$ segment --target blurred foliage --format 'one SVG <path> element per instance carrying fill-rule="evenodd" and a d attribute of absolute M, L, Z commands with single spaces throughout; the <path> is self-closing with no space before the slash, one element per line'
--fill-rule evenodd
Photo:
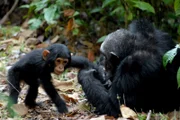
<path fill-rule="evenodd" d="M 5 39 L 9 38 L 9 37 L 14 35 L 18 33 L 20 31 L 20 27 L 17 26 L 5 27 L 0 26 L 0 37 L 4 37 L 2 38 Z"/>
<path fill-rule="evenodd" d="M 180 44 L 178 44 L 175 46 L 176 47 L 166 52 L 163 57 L 163 65 L 166 69 L 168 63 L 170 63 L 170 65 L 173 61 L 173 60 L 177 54 L 177 50 L 180 49 Z M 177 74 L 176 79 L 177 77 L 178 88 L 180 88 L 180 66 L 178 70 L 177 69 Z"/>
<path fill-rule="evenodd" d="M 78 36 L 78 39 L 83 39 L 96 41 L 100 38 L 99 42 L 103 41 L 102 37 L 115 30 L 122 27 L 127 29 L 128 23 L 134 19 L 142 18 L 146 18 L 154 22 L 157 27 L 166 31 L 172 35 L 176 41 L 180 34 L 180 21 L 179 17 L 180 13 L 180 0 L 131 0 L 101 0 L 97 1 L 87 0 L 86 1 L 80 0 L 34 0 L 29 4 L 21 6 L 21 8 L 29 8 L 28 14 L 24 17 L 29 19 L 30 29 L 38 29 L 45 26 L 44 31 L 47 36 L 50 34 L 58 34 L 56 33 L 62 34 L 68 38 L 76 39 Z"/>

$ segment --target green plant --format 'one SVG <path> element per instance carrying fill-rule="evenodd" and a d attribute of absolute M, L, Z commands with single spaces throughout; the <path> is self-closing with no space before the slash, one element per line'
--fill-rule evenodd
<path fill-rule="evenodd" d="M 32 0 L 34 1 L 30 4 L 28 5 L 24 5 L 20 7 L 23 8 L 27 8 L 29 9 L 28 14 L 28 15 L 24 17 L 29 17 L 33 15 L 33 16 L 29 21 L 28 23 L 30 24 L 30 28 L 32 29 L 36 29 L 40 27 L 44 21 L 48 23 L 47 24 L 51 25 L 53 24 L 57 24 L 57 21 L 59 17 L 63 14 L 63 10 L 66 8 L 70 7 L 71 5 L 69 1 L 67 0 L 53 0 L 55 1 L 47 0 Z"/>
<path fill-rule="evenodd" d="M 171 64 L 174 58 L 177 54 L 177 49 L 179 49 L 180 48 L 180 44 L 178 44 L 174 47 L 176 48 L 173 48 L 173 49 L 166 52 L 163 57 L 163 65 L 166 69 L 167 64 L 170 63 Z M 180 65 L 179 68 L 177 72 L 177 76 L 178 88 L 180 88 Z"/>

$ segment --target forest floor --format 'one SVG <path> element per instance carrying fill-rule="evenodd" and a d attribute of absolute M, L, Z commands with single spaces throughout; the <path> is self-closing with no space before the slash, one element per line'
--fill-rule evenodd
<path fill-rule="evenodd" d="M 3 120 L 90 120 L 116 120 L 113 117 L 104 115 L 96 115 L 92 112 L 94 108 L 90 105 L 88 103 L 80 86 L 77 81 L 77 76 L 78 70 L 73 68 L 66 70 L 62 75 L 58 76 L 52 74 L 53 78 L 52 81 L 54 85 L 61 97 L 65 100 L 69 110 L 68 114 L 58 114 L 56 108 L 52 102 L 41 87 L 39 89 L 37 101 L 40 105 L 33 109 L 28 109 L 23 103 L 26 93 L 28 86 L 22 83 L 21 87 L 22 89 L 18 100 L 18 104 L 13 105 L 12 109 L 16 112 L 15 118 L 11 118 L 6 108 L 7 102 L 8 102 L 7 98 L 8 94 L 8 83 L 6 75 L 7 75 L 7 70 L 18 60 L 33 49 L 46 47 L 50 44 L 42 42 L 42 43 L 37 45 L 34 43 L 36 39 L 34 36 L 34 31 L 20 29 L 12 34 L 8 33 L 8 29 L 4 29 L 0 28 L 0 119 Z M 174 111 L 170 113 L 166 114 L 156 113 L 136 113 L 128 108 L 121 105 L 122 114 L 123 112 L 123 117 L 119 117 L 118 120 L 124 120 L 128 119 L 137 120 L 176 120 L 180 119 L 180 112 Z M 50 41 L 59 42 L 55 38 Z M 12 28 L 10 28 L 12 32 Z"/>

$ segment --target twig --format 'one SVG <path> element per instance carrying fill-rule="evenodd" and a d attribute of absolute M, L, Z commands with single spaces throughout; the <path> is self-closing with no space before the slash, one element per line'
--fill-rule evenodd
<path fill-rule="evenodd" d="M 151 116 L 151 110 L 149 110 L 146 120 L 150 120 Z"/>
<path fill-rule="evenodd" d="M 6 14 L 0 21 L 0 25 L 1 25 L 7 20 L 8 16 L 12 13 L 19 1 L 20 0 L 15 0 L 15 1 L 12 7 L 11 8 Z"/>

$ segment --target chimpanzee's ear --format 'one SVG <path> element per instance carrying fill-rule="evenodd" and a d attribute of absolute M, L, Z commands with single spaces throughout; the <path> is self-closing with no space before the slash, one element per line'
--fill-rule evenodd
<path fill-rule="evenodd" d="M 44 50 L 42 54 L 43 59 L 46 60 L 48 55 L 50 54 L 50 51 L 46 50 Z"/>

